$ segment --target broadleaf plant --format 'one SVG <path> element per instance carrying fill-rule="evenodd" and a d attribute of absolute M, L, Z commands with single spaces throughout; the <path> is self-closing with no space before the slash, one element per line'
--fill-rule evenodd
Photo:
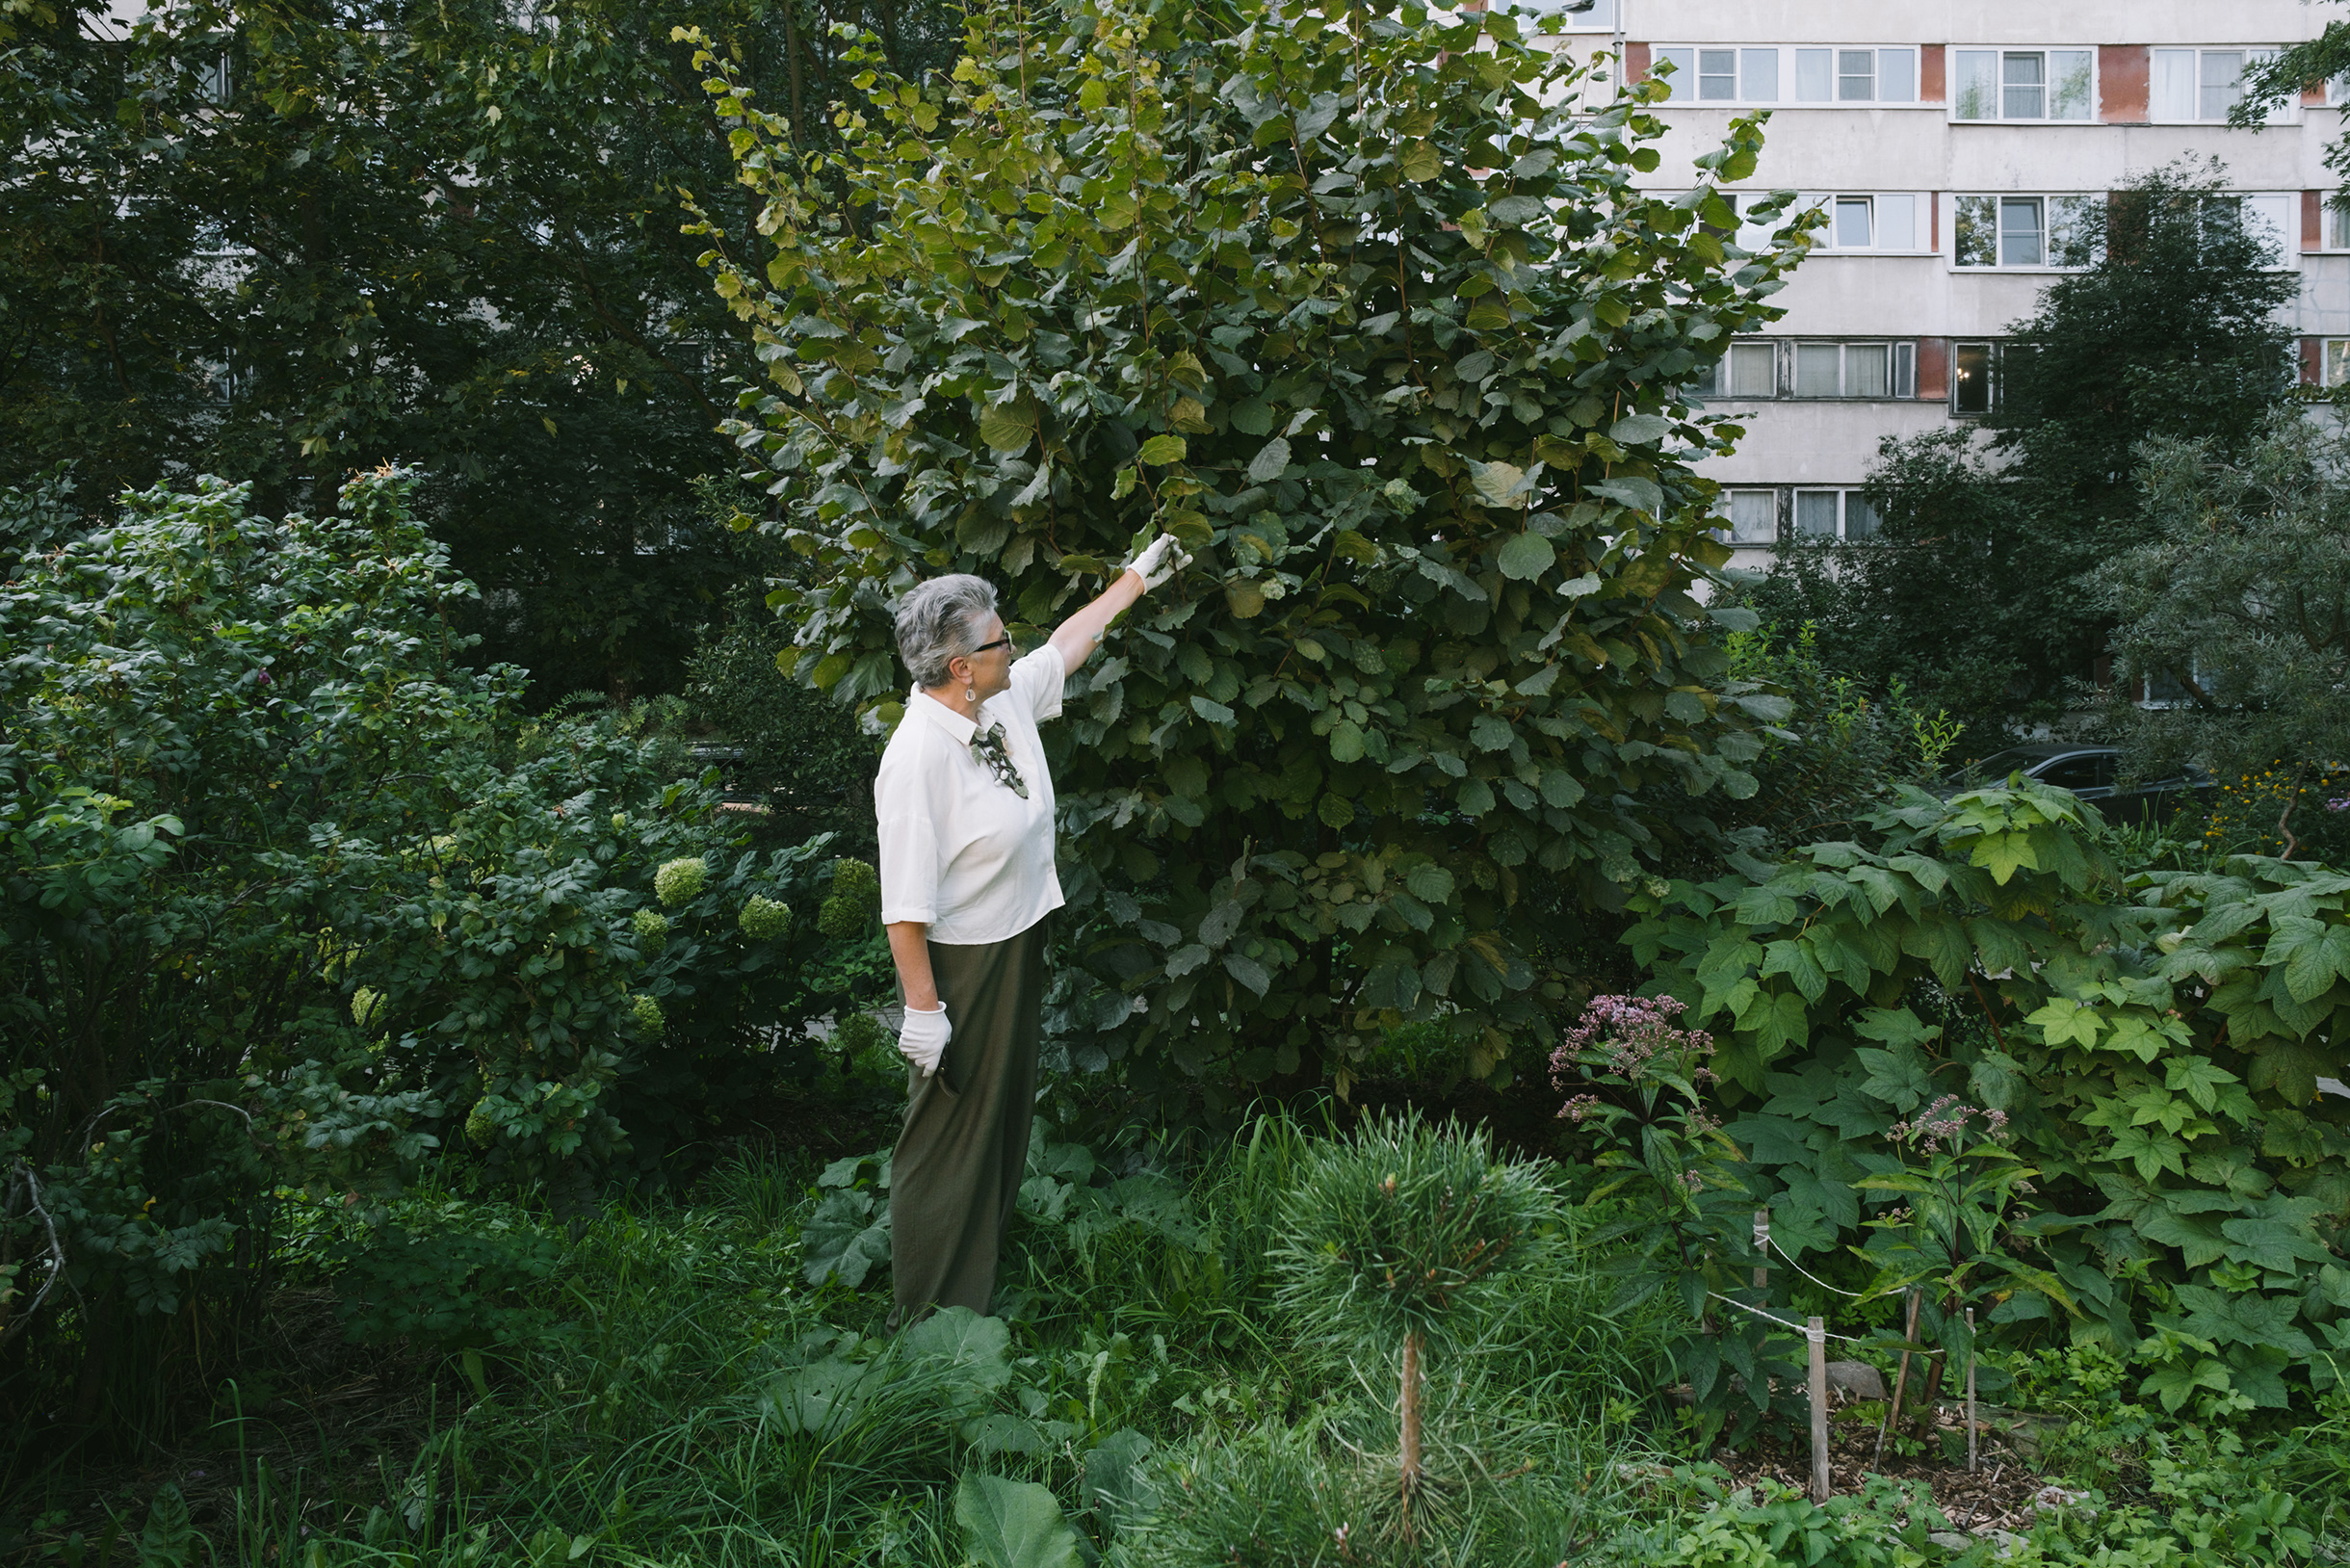
<path fill-rule="evenodd" d="M 2350 875 L 2314 864 L 2238 855 L 2209 874 L 2124 870 L 2102 826 L 2071 793 L 2022 780 L 1940 800 L 1915 789 L 1866 820 L 1854 840 L 1812 845 L 1777 866 L 1743 860 L 1731 877 L 1634 894 L 1633 953 L 1719 1041 L 1712 1066 L 1745 1092 L 1744 1112 L 1723 1128 L 1762 1174 L 1777 1248 L 1833 1258 L 1895 1200 L 1915 1204 L 1897 1140 L 1923 1120 L 1947 1119 L 1950 1095 L 2005 1117 L 2003 1144 L 2031 1180 L 2006 1182 L 1932 1266 L 1881 1239 L 1865 1255 L 1892 1288 L 1930 1274 L 1919 1336 L 1964 1350 L 1957 1306 L 1975 1301 L 1987 1336 L 2101 1343 L 2120 1359 L 2159 1360 L 2180 1334 L 2216 1346 L 2192 1375 L 2260 1407 L 2331 1387 L 2350 1359 L 2350 1272 L 2340 1255 L 2350 1216 L 2350 1100 L 2319 1089 L 2350 1062 Z"/>
<path fill-rule="evenodd" d="M 731 431 L 772 500 L 759 517 L 807 562 L 770 599 L 794 631 L 794 671 L 887 727 L 901 712 L 888 605 L 921 578 L 958 569 L 990 576 L 1023 646 L 1103 586 L 1136 541 L 1167 529 L 1197 562 L 1124 623 L 1050 728 L 1070 903 L 1047 1024 L 1081 1069 L 1121 1063 L 1148 1105 L 1218 1109 L 1269 1076 L 1334 1070 L 1341 1087 L 1377 1028 L 1458 1008 L 1472 1074 L 1504 1071 L 1509 1039 L 1550 1032 L 1517 928 L 1527 878 L 1575 878 L 1606 893 L 1710 831 L 1709 801 L 1752 793 L 1753 728 L 1781 713 L 1769 696 L 1730 687 L 1712 615 L 1691 591 L 1729 558 L 1694 462 L 1743 433 L 1692 406 L 1680 389 L 1738 333 L 1759 327 L 1814 219 L 1790 220 L 1759 256 L 1731 243 L 1741 218 L 1770 228 L 1791 193 L 1736 214 L 1715 185 L 1752 176 L 1762 130 L 1737 118 L 1691 190 L 1643 189 L 1658 159 L 1658 84 L 1625 87 L 1520 35 L 1510 16 L 1296 3 L 1153 9 L 1080 0 L 1038 32 L 977 9 L 952 80 L 898 81 L 869 45 L 838 154 L 801 155 L 713 45 L 697 55 L 763 214 L 747 235 L 703 217 L 715 284 L 748 328 L 770 381 L 744 391 Z"/>

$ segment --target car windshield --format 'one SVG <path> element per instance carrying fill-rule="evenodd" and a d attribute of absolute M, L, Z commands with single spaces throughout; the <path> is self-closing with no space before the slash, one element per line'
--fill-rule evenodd
<path fill-rule="evenodd" d="M 1984 779 L 2002 779 L 2012 772 L 2028 770 L 2047 759 L 2044 753 L 2019 749 L 2011 749 L 1995 753 L 1988 757 L 1962 765 L 1950 771 L 1945 777 L 1951 782 Z"/>

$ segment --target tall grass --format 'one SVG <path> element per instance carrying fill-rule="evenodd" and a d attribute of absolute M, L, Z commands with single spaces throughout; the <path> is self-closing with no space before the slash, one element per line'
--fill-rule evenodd
<path fill-rule="evenodd" d="M 1141 1149 L 1095 1176 L 1083 1220 L 1030 1215 L 1015 1225 L 1005 1264 L 1010 1345 L 992 1361 L 925 1361 L 878 1338 L 889 1284 L 807 1286 L 799 1267 L 798 1231 L 816 1203 L 815 1162 L 744 1150 L 720 1163 L 686 1203 L 618 1202 L 575 1230 L 433 1193 L 394 1214 L 413 1230 L 532 1226 L 562 1242 L 561 1268 L 503 1320 L 540 1325 L 514 1344 L 452 1343 L 446 1398 L 369 1466 L 221 1452 L 240 1480 L 203 1528 L 211 1547 L 188 1558 L 279 1568 L 516 1564 L 900 1565 L 961 1568 L 967 1553 L 951 1505 L 956 1477 L 976 1469 L 1050 1486 L 1095 1543 L 1130 1565 L 1189 1562 L 1257 1505 L 1332 1530 L 1355 1517 L 1374 1540 L 1395 1443 L 1391 1347 L 1301 1337 L 1277 1308 L 1270 1262 L 1281 1207 L 1328 1130 L 1281 1114 L 1257 1117 L 1176 1180 Z M 1513 1280 L 1432 1386 L 1429 1431 L 1439 1533 L 1489 1544 L 1488 1561 L 1557 1561 L 1621 1501 L 1612 1481 L 1655 1359 L 1648 1327 L 1605 1317 L 1606 1293 L 1569 1238 L 1551 1267 Z M 123 1541 L 155 1528 L 139 1508 L 122 1516 Z M 1164 1490 L 1188 1476 L 1204 1489 L 1193 1503 Z"/>

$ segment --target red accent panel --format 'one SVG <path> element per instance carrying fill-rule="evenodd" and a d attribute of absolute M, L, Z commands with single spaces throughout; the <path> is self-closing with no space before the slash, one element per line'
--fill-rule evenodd
<path fill-rule="evenodd" d="M 2317 386 L 2322 381 L 2323 340 L 2315 337 L 2302 337 L 2300 341 L 2300 379 L 2303 384 Z"/>
<path fill-rule="evenodd" d="M 1624 76 L 1627 82 L 1636 82 L 1646 77 L 1650 72 L 1652 61 L 1652 47 L 1650 43 L 1628 41 L 1625 45 Z"/>
<path fill-rule="evenodd" d="M 1945 102 L 1946 96 L 1945 50 L 1944 45 L 1924 45 L 1920 52 L 1919 101 L 1929 103 Z"/>
<path fill-rule="evenodd" d="M 2102 87 L 2100 112 L 2102 119 L 2108 122 L 2144 122 L 2149 116 L 2150 67 L 2149 49 L 2142 45 L 2102 45 L 2099 50 L 2099 69 Z"/>
<path fill-rule="evenodd" d="M 2324 107 L 2327 103 L 2327 94 L 2326 84 L 2322 81 L 2305 83 L 2300 100 L 2303 105 L 2309 107 Z"/>
<path fill-rule="evenodd" d="M 1929 192 L 1929 220 L 1930 247 L 1938 255 L 1941 250 L 1939 221 L 1940 215 L 1940 192 Z"/>
<path fill-rule="evenodd" d="M 2323 192 L 2316 190 L 2305 190 L 2301 195 L 2301 249 L 2305 251 L 2317 251 L 2323 248 Z"/>
<path fill-rule="evenodd" d="M 1920 400 L 1947 400 L 1948 393 L 1949 339 L 1933 337 L 1919 339 L 1917 347 L 1917 391 Z"/>

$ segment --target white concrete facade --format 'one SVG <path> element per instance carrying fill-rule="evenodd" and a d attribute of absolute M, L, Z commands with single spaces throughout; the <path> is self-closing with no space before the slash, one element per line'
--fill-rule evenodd
<path fill-rule="evenodd" d="M 2350 379 L 2350 226 L 2330 210 L 2340 179 L 2323 165 L 2326 144 L 2344 134 L 2340 91 L 2306 94 L 2263 127 L 2236 129 L 2223 123 L 2243 57 L 2317 36 L 2327 14 L 2306 0 L 1599 0 L 1579 16 L 1561 13 L 1562 0 L 1519 3 L 1579 52 L 1621 43 L 1628 75 L 1674 62 L 1659 186 L 1684 190 L 1696 177 L 1689 159 L 1719 144 L 1731 117 L 1769 109 L 1764 156 L 1740 194 L 1793 188 L 1829 203 L 1833 229 L 1774 301 L 1787 309 L 1706 403 L 1737 413 L 1748 431 L 1737 453 L 1705 469 L 1727 486 L 1742 565 L 1761 565 L 1773 543 L 1801 532 L 1868 528 L 1867 507 L 1848 493 L 1866 479 L 1882 437 L 1970 424 L 2007 325 L 2030 314 L 2054 270 L 2045 264 L 2070 202 L 2184 158 L 2221 160 L 2246 219 L 2276 237 L 2279 266 L 2302 276 L 2294 317 L 2305 380 Z"/>

